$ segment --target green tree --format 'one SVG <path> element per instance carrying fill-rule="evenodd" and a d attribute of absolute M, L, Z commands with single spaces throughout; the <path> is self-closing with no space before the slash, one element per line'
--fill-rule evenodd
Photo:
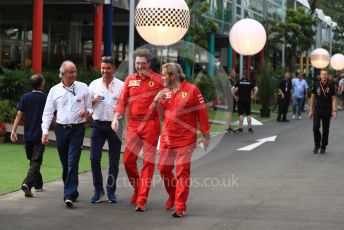
<path fill-rule="evenodd" d="M 324 13 L 332 18 L 332 20 L 336 22 L 338 26 L 334 30 L 333 46 L 332 53 L 343 53 L 344 49 L 344 16 L 343 12 L 344 6 L 344 1 L 342 0 L 313 0 L 309 3 L 314 4 L 315 4 L 314 7 L 321 9 L 325 12 Z"/>
<path fill-rule="evenodd" d="M 316 33 L 313 28 L 316 26 L 316 21 L 310 13 L 311 12 L 307 12 L 300 8 L 296 10 L 292 9 L 287 9 L 285 22 L 278 21 L 274 20 L 267 20 L 263 22 L 267 29 L 268 39 L 267 46 L 268 52 L 276 53 L 278 49 L 278 46 L 284 43 L 286 47 L 286 67 L 289 69 L 294 71 L 296 68 L 296 63 L 297 57 L 301 55 L 301 53 L 310 49 L 314 43 L 314 37 Z"/>
<path fill-rule="evenodd" d="M 214 21 L 209 19 L 202 16 L 205 13 L 209 11 L 210 7 L 209 3 L 205 1 L 195 0 L 187 0 L 187 3 L 189 7 L 190 11 L 190 24 L 189 29 L 186 35 L 186 37 L 190 37 L 192 42 L 206 49 L 208 48 L 208 44 L 209 36 L 212 32 L 216 33 L 219 31 L 219 27 L 217 23 Z"/>

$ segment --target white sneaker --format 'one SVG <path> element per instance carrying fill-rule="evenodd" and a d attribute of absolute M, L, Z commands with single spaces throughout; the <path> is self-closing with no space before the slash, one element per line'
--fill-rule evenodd
<path fill-rule="evenodd" d="M 300 116 L 298 116 L 298 119 L 301 120 L 303 118 Z"/>
<path fill-rule="evenodd" d="M 292 115 L 292 119 L 296 119 L 296 115 Z"/>

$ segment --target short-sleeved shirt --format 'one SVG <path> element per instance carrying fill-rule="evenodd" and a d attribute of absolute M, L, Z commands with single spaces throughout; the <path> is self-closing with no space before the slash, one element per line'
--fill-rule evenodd
<path fill-rule="evenodd" d="M 302 79 L 297 78 L 292 80 L 293 93 L 293 97 L 298 98 L 304 98 L 305 89 L 306 91 L 309 88 L 307 82 L 303 79 Z"/>
<path fill-rule="evenodd" d="M 239 102 L 240 101 L 251 101 L 251 92 L 253 88 L 254 90 L 255 84 L 254 82 L 247 79 L 242 79 L 236 83 L 235 87 L 239 88 L 238 89 Z"/>
<path fill-rule="evenodd" d="M 314 83 L 312 89 L 312 93 L 315 94 L 315 110 L 331 110 L 332 108 L 332 96 L 336 95 L 335 88 L 334 84 L 332 83 L 321 84 L 320 80 L 319 82 Z"/>
<path fill-rule="evenodd" d="M 42 132 L 41 126 L 42 120 L 42 116 L 47 97 L 47 95 L 41 91 L 34 90 L 31 92 L 23 95 L 20 102 L 18 106 L 18 111 L 21 111 L 23 113 L 24 123 L 24 141 L 32 141 L 36 142 L 41 140 Z"/>
<path fill-rule="evenodd" d="M 107 88 L 103 80 L 103 78 L 99 78 L 91 82 L 89 86 L 89 93 L 91 98 L 93 98 L 97 96 L 102 96 L 103 98 L 101 102 L 93 106 L 94 110 L 92 116 L 93 120 L 108 121 L 112 121 L 114 117 L 114 110 L 116 106 L 119 97 L 124 84 L 122 81 L 114 77 L 113 79 Z"/>

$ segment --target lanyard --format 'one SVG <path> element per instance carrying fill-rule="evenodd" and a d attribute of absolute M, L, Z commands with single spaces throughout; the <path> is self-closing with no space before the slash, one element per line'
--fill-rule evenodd
<path fill-rule="evenodd" d="M 64 86 L 62 87 L 67 91 L 71 93 L 75 96 L 76 96 L 75 90 L 74 86 L 72 89 L 70 89 Z"/>
<path fill-rule="evenodd" d="M 326 99 L 327 97 L 327 96 L 323 87 L 322 83 L 320 81 L 320 85 L 323 93 L 325 97 Z"/>

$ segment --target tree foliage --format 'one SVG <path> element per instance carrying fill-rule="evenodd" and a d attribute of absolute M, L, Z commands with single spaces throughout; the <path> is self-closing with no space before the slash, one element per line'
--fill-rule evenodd
<path fill-rule="evenodd" d="M 213 21 L 214 20 L 207 19 L 201 16 L 203 14 L 207 12 L 210 8 L 210 7 L 209 3 L 205 1 L 195 0 L 187 0 L 187 3 L 189 7 L 190 11 L 190 24 L 189 29 L 186 35 L 190 37 L 192 42 L 193 42 L 202 47 L 206 49 L 208 48 L 208 42 L 210 33 L 214 32 L 214 33 L 218 32 L 219 28 L 218 24 Z"/>
<path fill-rule="evenodd" d="M 316 21 L 310 13 L 306 12 L 302 9 L 287 9 L 286 14 L 285 22 L 274 20 L 267 20 L 263 22 L 267 31 L 268 36 L 268 40 L 267 49 L 272 53 L 277 52 L 279 46 L 284 43 L 286 47 L 286 65 L 290 70 L 295 70 L 296 66 L 296 57 L 301 55 L 301 53 L 310 49 L 314 43 L 314 38 L 316 33 L 314 29 L 313 29 L 316 25 Z"/>
<path fill-rule="evenodd" d="M 343 53 L 344 51 L 344 1 L 342 0 L 313 0 L 311 1 L 315 2 L 317 8 L 323 9 L 324 13 L 332 18 L 332 20 L 336 22 L 338 24 L 337 28 L 334 29 L 333 48 L 332 52 L 335 53 Z"/>

